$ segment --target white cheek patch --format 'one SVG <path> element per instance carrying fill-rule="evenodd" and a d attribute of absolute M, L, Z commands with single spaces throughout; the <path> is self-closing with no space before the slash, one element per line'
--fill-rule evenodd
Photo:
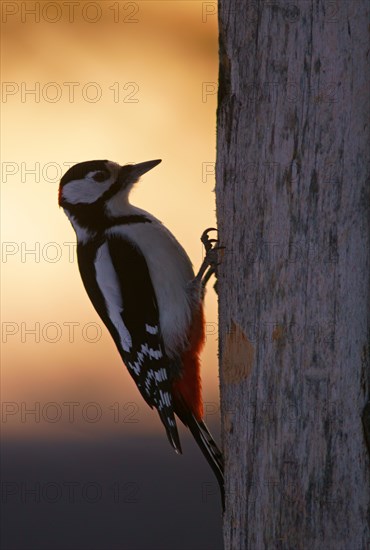
<path fill-rule="evenodd" d="M 110 187 L 113 182 L 113 178 L 109 178 L 106 182 L 96 182 L 92 179 L 85 179 L 75 180 L 68 183 L 63 187 L 62 196 L 68 203 L 73 204 L 83 203 L 86 204 L 91 204 L 98 200 Z"/>

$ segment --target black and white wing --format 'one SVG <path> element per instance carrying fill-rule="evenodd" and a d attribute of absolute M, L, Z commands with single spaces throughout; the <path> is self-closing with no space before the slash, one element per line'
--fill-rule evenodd
<path fill-rule="evenodd" d="M 169 372 L 169 361 L 166 356 L 160 330 L 158 304 L 145 258 L 138 248 L 130 241 L 122 236 L 110 235 L 97 246 L 90 243 L 78 245 L 79 269 L 87 292 L 95 308 L 110 332 L 125 364 L 144 398 L 149 405 L 156 408 L 165 427 L 170 442 L 176 451 L 181 452 L 181 447 L 174 415 Z"/>

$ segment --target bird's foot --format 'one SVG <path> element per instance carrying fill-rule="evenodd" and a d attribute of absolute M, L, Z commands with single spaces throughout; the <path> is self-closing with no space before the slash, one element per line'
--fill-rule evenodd
<path fill-rule="evenodd" d="M 197 281 L 200 283 L 203 290 L 203 292 L 208 281 L 213 274 L 217 277 L 217 268 L 220 263 L 219 258 L 219 251 L 224 249 L 224 246 L 219 245 L 219 239 L 209 238 L 209 233 L 212 231 L 219 231 L 214 228 L 207 228 L 203 233 L 201 237 L 201 241 L 205 248 L 206 254 L 203 261 L 199 271 L 195 279 Z M 217 293 L 217 282 L 216 280 L 215 289 Z"/>

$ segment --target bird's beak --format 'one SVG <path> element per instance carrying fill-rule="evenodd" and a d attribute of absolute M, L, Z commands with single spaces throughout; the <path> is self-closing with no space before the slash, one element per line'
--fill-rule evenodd
<path fill-rule="evenodd" d="M 138 174 L 139 177 L 156 166 L 163 161 L 160 159 L 155 159 L 157 160 L 153 160 L 140 163 L 133 165 L 133 171 Z"/>
<path fill-rule="evenodd" d="M 161 162 L 161 159 L 157 159 L 136 164 L 122 166 L 119 173 L 119 179 L 122 184 L 126 184 L 130 182 L 134 183 L 144 174 L 156 166 Z"/>

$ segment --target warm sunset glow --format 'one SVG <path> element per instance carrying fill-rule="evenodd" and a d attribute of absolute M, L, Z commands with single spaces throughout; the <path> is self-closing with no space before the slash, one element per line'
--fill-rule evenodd
<path fill-rule="evenodd" d="M 75 236 L 69 222 L 57 203 L 58 180 L 72 163 L 93 159 L 109 159 L 123 164 L 161 158 L 163 163 L 144 176 L 132 194 L 132 202 L 154 214 L 170 228 L 188 252 L 196 270 L 202 261 L 201 233 L 207 227 L 215 225 L 214 184 L 213 165 L 215 159 L 217 56 L 217 19 L 210 3 L 180 1 L 155 1 L 90 3 L 101 6 L 101 18 L 95 23 L 93 9 L 83 18 L 80 3 L 71 22 L 67 8 L 62 8 L 62 19 L 51 22 L 59 13 L 51 9 L 36 23 L 34 14 L 3 12 L 2 47 L 2 144 L 1 148 L 2 188 L 2 336 L 1 398 L 9 405 L 2 432 L 10 436 L 52 435 L 78 437 L 123 430 L 127 433 L 162 429 L 156 413 L 147 407 L 122 363 L 110 336 L 92 307 L 80 280 L 74 249 Z M 216 300 L 211 281 L 206 301 L 207 343 L 203 356 L 204 398 L 213 414 L 218 400 Z M 53 402 L 39 423 L 26 413 L 37 401 L 41 407 Z M 90 402 L 99 404 L 103 417 L 97 422 L 90 421 L 99 411 L 98 407 L 82 410 Z M 67 421 L 71 402 L 76 402 L 74 422 Z M 115 421 L 116 403 L 120 403 L 119 418 L 127 421 Z M 62 421 L 52 423 L 61 411 Z M 47 2 L 38 2 L 40 11 Z M 22 414 L 30 420 L 22 423 Z M 203 4 L 209 4 L 206 14 Z"/>

